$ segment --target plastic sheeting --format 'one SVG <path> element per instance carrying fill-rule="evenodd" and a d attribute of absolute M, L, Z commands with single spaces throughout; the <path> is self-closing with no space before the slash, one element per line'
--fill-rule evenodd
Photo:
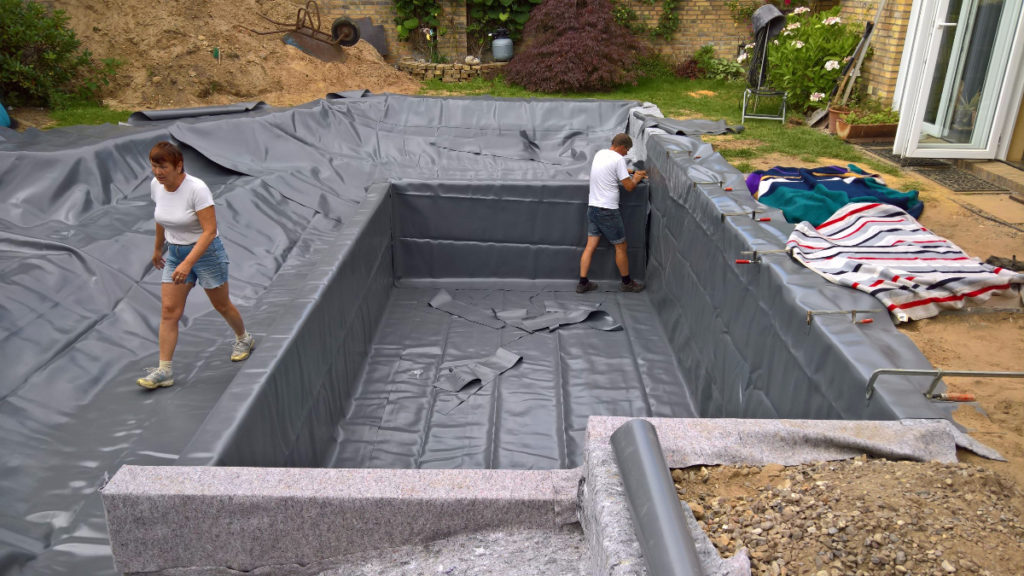
<path fill-rule="evenodd" d="M 509 325 L 499 331 L 427 306 L 436 288 L 396 288 L 385 312 L 360 381 L 351 386 L 358 392 L 337 430 L 338 445 L 327 464 L 334 467 L 443 468 L 568 468 L 581 464 L 587 418 L 593 414 L 678 417 L 697 415 L 653 309 L 644 295 L 597 291 L 580 297 L 573 292 L 464 289 L 452 293 L 466 304 L 483 309 L 527 308 L 540 301 L 601 303 L 600 308 L 623 324 L 623 331 L 598 331 L 579 324 L 529 334 Z M 448 410 L 451 394 L 431 386 L 443 363 L 477 359 L 492 355 L 500 347 L 523 358 L 494 383 L 484 387 L 456 409 Z"/>
<path fill-rule="evenodd" d="M 698 139 L 660 134 L 637 143 L 652 179 L 639 195 L 624 195 L 632 263 L 650 282 L 648 293 L 572 292 L 584 228 L 585 185 L 591 157 L 619 131 L 639 132 L 630 102 L 374 96 L 357 91 L 286 110 L 229 111 L 223 115 L 19 134 L 0 129 L 0 359 L 5 372 L 0 385 L 0 570 L 37 574 L 109 574 L 113 571 L 97 487 L 121 464 L 227 464 L 225 465 L 552 468 L 578 465 L 587 416 L 729 416 L 828 418 L 941 417 L 908 382 L 887 383 L 865 404 L 863 387 L 873 367 L 925 368 L 928 364 L 910 342 L 884 322 L 854 327 L 833 316 L 805 324 L 806 309 L 870 308 L 871 297 L 832 286 L 786 258 L 767 255 L 757 266 L 732 265 L 739 251 L 781 247 L 792 226 L 721 215 L 753 208 L 739 174 Z M 219 229 L 231 258 L 231 294 L 261 344 L 241 366 L 228 362 L 230 331 L 200 293 L 190 298 L 175 359 L 178 385 L 149 394 L 132 383 L 155 360 L 160 276 L 149 263 L 153 231 L 147 152 L 154 142 L 171 138 L 183 144 L 188 171 L 208 181 L 217 202 Z M 458 319 L 427 304 L 441 286 L 465 304 L 504 310 L 592 300 L 623 326 L 618 332 L 577 325 L 527 334 L 510 326 L 497 330 Z M 445 363 L 487 358 L 501 346 L 523 359 L 448 413 L 432 410 L 438 390 L 413 375 Z M 595 258 L 595 275 L 614 279 L 611 251 L 605 244 Z"/>
<path fill-rule="evenodd" d="M 277 405 L 303 413 L 313 400 L 302 395 L 307 368 L 331 365 L 323 359 L 339 353 L 351 361 L 332 366 L 355 379 L 377 320 L 388 299 L 391 282 L 391 250 L 379 252 L 377 273 L 358 266 L 333 272 L 343 254 L 387 245 L 391 227 L 385 223 L 357 241 L 362 226 L 346 227 L 358 214 L 371 183 L 406 178 L 433 180 L 586 180 L 590 156 L 625 126 L 630 103 L 427 98 L 366 95 L 360 91 L 286 110 L 265 109 L 207 117 L 19 133 L 0 129 L 0 269 L 0 363 L 5 369 L 0 388 L 0 572 L 20 570 L 28 574 L 110 574 L 113 570 L 97 486 L 121 465 L 175 463 L 207 417 L 213 447 L 241 436 L 269 464 L 297 463 L 310 448 L 288 451 L 292 445 L 316 446 L 316 438 L 287 438 L 291 425 L 271 426 L 257 406 Z M 149 265 L 153 231 L 148 150 L 157 141 L 172 138 L 183 145 L 187 170 L 208 182 L 218 203 L 218 225 L 231 259 L 231 294 L 261 342 L 254 356 L 241 366 L 228 362 L 230 331 L 200 293 L 190 297 L 175 359 L 178 385 L 149 395 L 133 384 L 144 367 L 155 364 L 160 275 Z M 331 295 L 346 302 L 351 289 L 367 293 L 366 308 L 321 302 L 329 274 L 352 276 Z M 458 149 L 491 140 L 504 151 L 513 139 L 523 139 L 535 154 L 477 155 Z M 294 367 L 275 372 L 282 387 L 264 386 L 268 367 Z M 348 339 L 336 340 L 337 322 L 351 317 Z M 325 311 L 341 314 L 317 326 Z M 324 444 L 334 446 L 333 421 Z"/>
<path fill-rule="evenodd" d="M 865 402 L 865 382 L 877 368 L 930 368 L 929 364 L 914 344 L 893 327 L 883 306 L 867 294 L 822 284 L 822 280 L 783 253 L 761 253 L 755 260 L 751 251 L 782 250 L 792 228 L 777 210 L 757 204 L 746 192 L 743 176 L 716 152 L 708 154 L 699 140 L 682 136 L 652 135 L 646 143 L 652 192 L 648 275 L 650 295 L 669 340 L 702 417 L 858 419 L 934 418 L 948 416 L 948 409 L 924 401 L 920 389 L 925 380 L 895 382 L 884 389 L 885 400 Z M 849 314 L 818 315 L 808 322 L 808 311 L 840 311 L 845 310 L 878 310 L 873 324 L 852 324 Z M 753 259 L 750 265 L 735 262 Z"/>

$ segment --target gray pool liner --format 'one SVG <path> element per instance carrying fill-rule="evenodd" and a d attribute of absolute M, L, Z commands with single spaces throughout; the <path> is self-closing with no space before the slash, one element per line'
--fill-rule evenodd
<path fill-rule="evenodd" d="M 866 401 L 863 387 L 875 368 L 932 368 L 872 297 L 827 284 L 786 257 L 766 253 L 753 264 L 736 264 L 745 252 L 780 248 L 793 227 L 769 210 L 770 223 L 749 217 L 759 206 L 743 191 L 743 176 L 698 138 L 641 126 L 656 109 L 622 101 L 418 97 L 356 93 L 286 109 L 267 108 L 138 121 L 129 125 L 0 132 L 0 343 L 0 428 L 5 444 L 0 460 L 0 570 L 39 574 L 112 574 L 109 543 L 97 486 L 124 465 L 558 469 L 580 466 L 588 416 L 868 419 L 948 418 L 951 409 L 923 398 L 930 377 L 888 377 Z M 150 263 L 153 232 L 148 151 L 159 140 L 174 140 L 184 149 L 186 171 L 208 182 L 217 204 L 218 226 L 230 258 L 230 292 L 261 347 L 243 364 L 228 361 L 231 332 L 200 292 L 189 300 L 175 357 L 176 386 L 147 395 L 133 383 L 156 358 L 161 274 Z M 636 135 L 631 161 L 644 163 L 650 180 L 621 198 L 632 274 L 649 287 L 641 294 L 620 294 L 612 247 L 600 244 L 591 271 L 607 291 L 573 295 L 585 233 L 589 159 L 622 131 Z M 426 305 L 441 287 L 455 300 L 484 309 L 529 308 L 532 299 L 598 303 L 623 329 L 608 332 L 574 324 L 526 335 L 514 327 L 495 329 L 464 321 Z M 427 348 L 440 363 L 485 358 L 501 346 L 524 359 L 448 414 L 433 410 L 440 396 L 429 382 L 395 374 L 402 361 Z M 854 325 L 837 314 L 806 323 L 807 310 L 878 309 L 874 325 Z"/>

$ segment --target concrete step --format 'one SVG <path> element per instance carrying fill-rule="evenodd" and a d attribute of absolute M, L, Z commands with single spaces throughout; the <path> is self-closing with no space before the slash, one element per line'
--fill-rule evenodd
<path fill-rule="evenodd" d="M 1011 198 L 1024 204 L 1024 171 L 1003 162 L 995 161 L 972 161 L 968 160 L 957 162 L 958 167 L 967 171 L 980 178 L 1003 187 L 1011 191 Z"/>

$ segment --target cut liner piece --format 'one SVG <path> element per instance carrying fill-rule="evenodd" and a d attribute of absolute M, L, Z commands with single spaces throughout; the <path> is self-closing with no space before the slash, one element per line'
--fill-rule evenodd
<path fill-rule="evenodd" d="M 471 322 L 497 329 L 501 329 L 506 325 L 505 322 L 495 317 L 492 310 L 483 310 L 453 299 L 446 290 L 442 289 L 430 300 L 429 305 L 434 308 L 462 318 Z"/>

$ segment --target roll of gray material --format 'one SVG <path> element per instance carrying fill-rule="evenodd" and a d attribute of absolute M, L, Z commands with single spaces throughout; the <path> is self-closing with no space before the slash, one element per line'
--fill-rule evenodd
<path fill-rule="evenodd" d="M 645 420 L 632 419 L 612 433 L 611 441 L 629 505 L 637 538 L 647 564 L 648 574 L 655 576 L 675 575 L 682 576 L 699 576 L 703 574 L 693 537 L 681 509 L 655 427 Z"/>
<path fill-rule="evenodd" d="M 267 108 L 267 104 L 262 101 L 254 101 L 231 104 L 177 109 L 149 110 L 134 111 L 129 117 L 129 123 L 137 123 L 147 121 L 174 120 L 186 118 L 192 118 L 204 116 L 212 116 L 243 113 Z"/>

